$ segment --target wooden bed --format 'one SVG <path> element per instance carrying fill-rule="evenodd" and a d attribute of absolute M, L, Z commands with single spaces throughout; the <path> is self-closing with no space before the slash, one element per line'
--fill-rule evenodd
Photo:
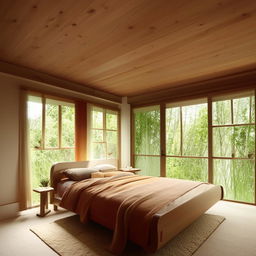
<path fill-rule="evenodd" d="M 210 184 L 204 184 L 201 189 L 198 189 L 179 198 L 160 211 L 153 215 L 150 231 L 150 244 L 145 250 L 150 252 L 154 252 L 166 244 L 171 239 L 193 222 L 206 211 L 218 201 L 223 198 L 223 192 L 222 187 Z M 62 169 L 72 168 L 91 167 L 97 164 L 106 163 L 117 166 L 117 162 L 111 160 L 95 161 L 73 162 L 66 162 L 53 165 L 51 169 L 51 186 L 56 190 L 58 183 L 63 178 Z M 57 197 L 55 191 L 51 195 L 51 203 L 54 204 L 55 211 L 60 202 L 60 198 Z M 136 243 L 130 236 L 129 239 Z"/>
<path fill-rule="evenodd" d="M 104 160 L 86 161 L 66 162 L 62 162 L 54 164 L 51 168 L 50 175 L 50 183 L 52 188 L 53 186 L 54 190 L 50 196 L 50 203 L 54 205 L 54 209 L 57 210 L 57 208 L 60 202 L 60 198 L 56 196 L 56 194 L 57 184 L 66 176 L 61 172 L 64 170 L 70 168 L 75 168 L 92 167 L 98 164 L 111 164 L 117 167 L 118 169 L 118 162 L 119 161 L 110 159 L 111 160 Z"/>

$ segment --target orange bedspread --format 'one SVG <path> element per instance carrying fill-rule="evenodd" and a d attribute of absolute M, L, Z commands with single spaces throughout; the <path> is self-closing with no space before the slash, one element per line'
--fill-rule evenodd
<path fill-rule="evenodd" d="M 128 237 L 144 248 L 146 248 L 150 242 L 150 226 L 153 215 L 169 203 L 175 200 L 189 191 L 203 183 L 184 180 L 146 176 L 128 175 L 121 175 L 108 178 L 101 178 L 89 179 L 73 184 L 69 190 L 63 196 L 60 206 L 79 214 L 81 221 L 85 223 L 88 219 L 92 219 L 105 226 L 114 230 L 114 233 L 111 248 L 112 253 L 120 253 L 125 247 Z"/>

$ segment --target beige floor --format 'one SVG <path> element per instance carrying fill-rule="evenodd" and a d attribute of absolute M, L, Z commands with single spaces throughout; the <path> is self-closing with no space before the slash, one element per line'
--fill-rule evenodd
<path fill-rule="evenodd" d="M 254 206 L 238 204 L 227 202 L 219 202 L 209 210 L 209 213 L 221 215 L 227 217 L 224 222 L 193 256 L 256 256 L 256 207 Z M 56 213 L 52 211 L 47 217 L 41 218 L 35 216 L 35 214 L 38 209 L 32 209 L 22 213 L 22 215 L 14 219 L 11 219 L 0 222 L 0 256 L 23 256 L 21 255 L 32 256 L 52 256 L 57 255 L 49 248 L 37 237 L 33 233 L 29 231 L 29 227 L 42 223 L 49 223 L 59 218 L 63 218 L 71 214 L 63 210 Z"/>

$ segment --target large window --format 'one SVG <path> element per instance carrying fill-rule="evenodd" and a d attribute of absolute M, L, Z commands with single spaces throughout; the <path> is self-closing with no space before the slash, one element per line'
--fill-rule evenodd
<path fill-rule="evenodd" d="M 135 167 L 140 168 L 143 175 L 160 176 L 160 106 L 152 106 L 149 107 L 134 109 L 134 153 Z"/>
<path fill-rule="evenodd" d="M 91 105 L 89 107 L 89 120 L 90 124 L 89 135 L 89 144 L 88 146 L 89 156 L 91 160 L 100 159 L 118 159 L 119 149 L 119 118 L 118 111 L 116 111 Z"/>
<path fill-rule="evenodd" d="M 166 110 L 166 176 L 177 178 L 204 181 L 208 181 L 208 123 L 206 99 L 205 99 L 194 102 L 189 102 L 177 104 L 171 104 L 167 105 Z"/>
<path fill-rule="evenodd" d="M 255 114 L 254 95 L 251 93 L 247 93 L 219 99 L 214 99 L 212 107 L 213 111 L 213 121 L 212 125 L 213 139 L 213 171 L 214 183 L 220 184 L 224 187 L 226 199 L 235 200 L 252 203 L 255 201 L 255 146 Z"/>
<path fill-rule="evenodd" d="M 159 106 L 151 106 L 143 108 L 134 108 L 133 111 L 133 145 L 133 159 L 135 166 L 142 168 L 142 174 L 154 175 L 158 176 L 163 175 L 169 177 L 209 182 L 222 185 L 225 191 L 224 195 L 224 199 L 251 203 L 255 204 L 255 178 L 256 174 L 255 169 L 255 91 L 247 91 L 241 93 L 225 95 L 190 101 L 167 104 L 163 103 Z"/>
<path fill-rule="evenodd" d="M 56 162 L 75 160 L 75 113 L 74 104 L 68 102 L 37 96 L 29 96 L 28 103 L 29 138 L 30 152 L 30 163 L 32 178 L 32 187 L 38 187 L 43 180 L 50 178 L 50 167 Z M 35 205 L 40 201 L 37 193 L 32 193 L 32 204 Z"/>

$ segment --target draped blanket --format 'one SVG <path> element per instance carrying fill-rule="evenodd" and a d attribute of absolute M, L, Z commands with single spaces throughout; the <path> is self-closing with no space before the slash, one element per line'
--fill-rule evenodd
<path fill-rule="evenodd" d="M 84 223 L 91 219 L 109 228 L 114 230 L 113 240 L 110 249 L 115 254 L 121 253 L 125 247 L 128 238 L 134 241 L 144 248 L 146 248 L 150 242 L 150 225 L 154 214 L 175 200 L 189 191 L 202 184 L 199 182 L 158 177 L 130 175 L 125 174 L 107 178 L 101 178 L 87 179 L 73 184 L 67 192 L 63 196 L 60 206 L 63 207 L 80 215 L 80 219 Z"/>

